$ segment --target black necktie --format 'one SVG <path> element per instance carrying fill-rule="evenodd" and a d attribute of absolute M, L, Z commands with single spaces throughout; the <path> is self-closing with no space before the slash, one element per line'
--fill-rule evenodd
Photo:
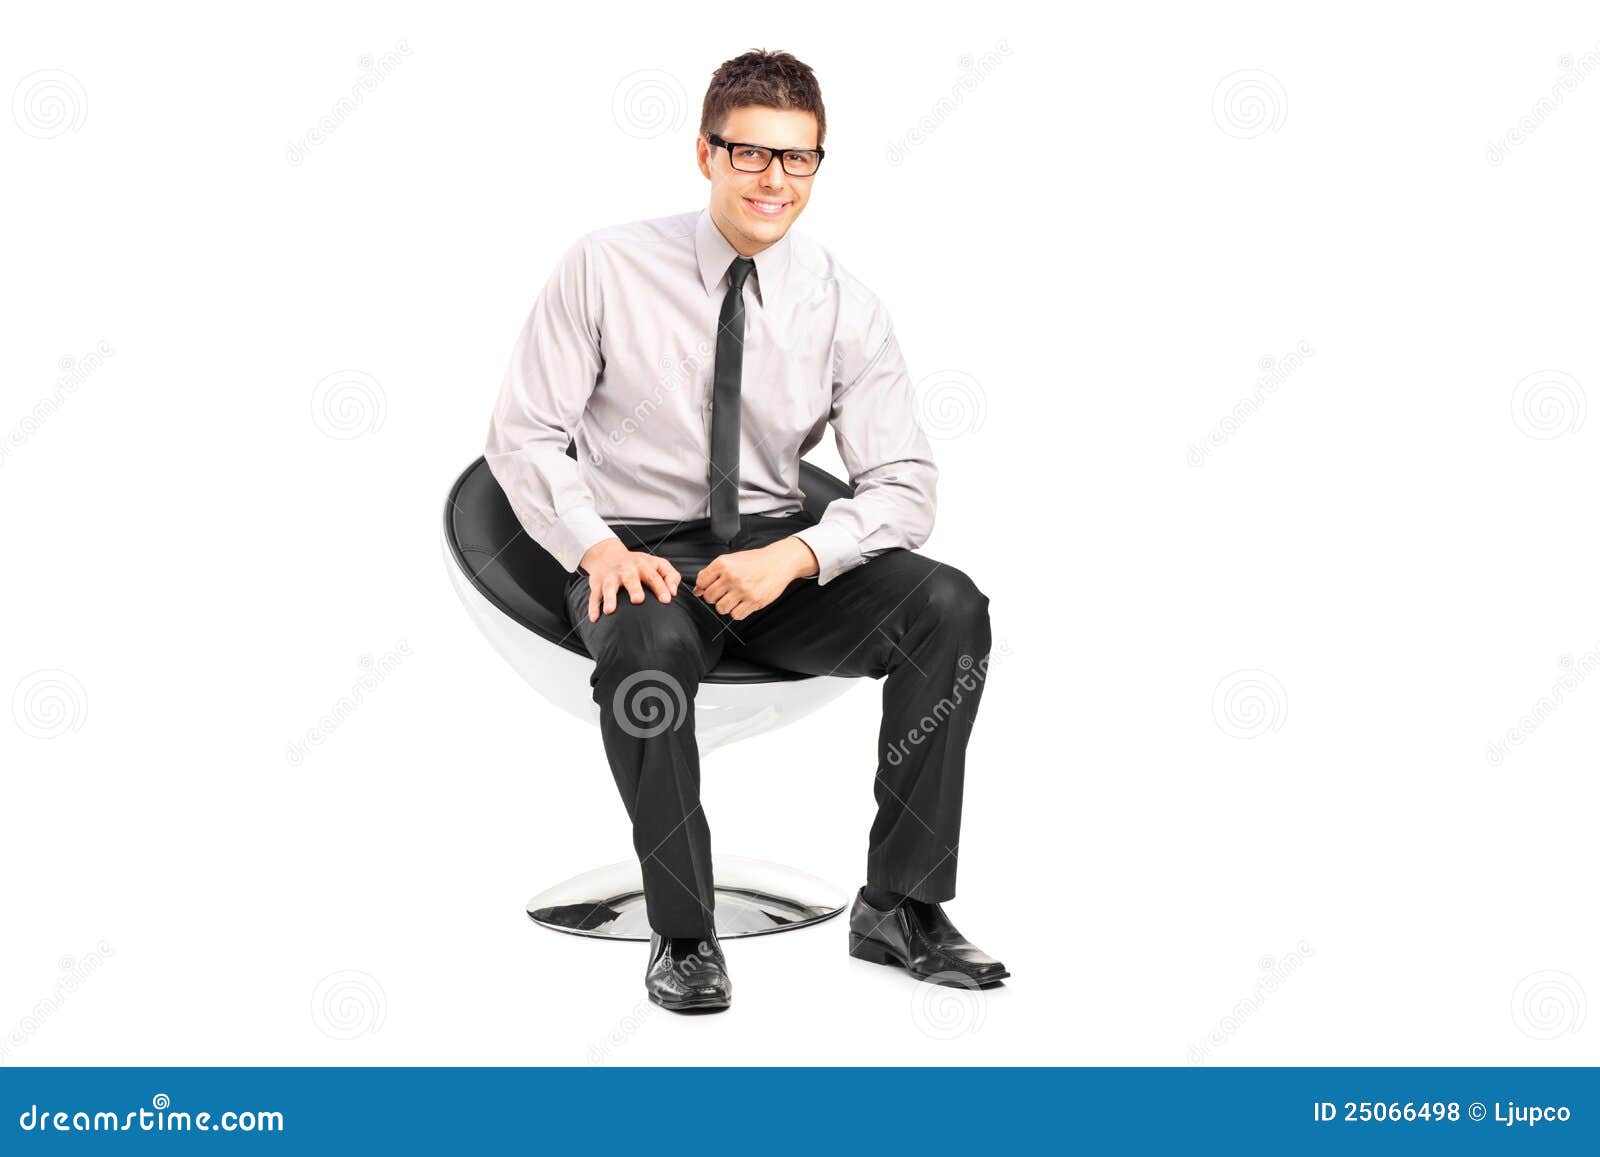
<path fill-rule="evenodd" d="M 710 472 L 710 524 L 713 537 L 731 542 L 739 530 L 739 468 L 741 379 L 744 330 L 743 286 L 755 263 L 750 258 L 736 257 L 727 271 L 730 284 L 721 309 L 716 347 L 712 407 Z"/>

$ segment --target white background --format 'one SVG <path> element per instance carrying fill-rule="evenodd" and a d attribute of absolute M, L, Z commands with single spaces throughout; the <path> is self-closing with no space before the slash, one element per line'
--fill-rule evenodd
<path fill-rule="evenodd" d="M 1600 960 L 1593 901 L 1600 672 L 1596 303 L 1600 24 L 1591 4 L 1502 5 L 1423 16 L 1372 3 L 1293 17 L 1272 4 L 1057 10 L 1031 4 L 712 6 L 611 5 L 585 9 L 283 4 L 248 17 L 211 8 L 64 4 L 9 10 L 0 44 L 4 188 L 0 624 L 0 1058 L 5 1063 L 1116 1063 L 1597 1063 Z M 591 228 L 702 207 L 709 188 L 692 161 L 700 101 L 716 64 L 751 47 L 787 48 L 816 69 L 829 112 L 828 159 L 801 223 L 885 300 L 924 395 L 942 476 L 940 521 L 926 553 L 969 572 L 991 598 L 996 654 L 971 747 L 957 922 L 1016 975 L 981 997 L 932 989 L 846 956 L 842 923 L 728 946 L 737 1000 L 724 1017 L 676 1019 L 643 1003 L 643 947 L 561 937 L 530 925 L 521 904 L 548 883 L 631 852 L 597 733 L 540 701 L 477 634 L 448 586 L 437 531 L 446 487 L 477 453 L 516 333 L 559 252 Z M 819 716 L 708 758 L 705 796 L 719 850 L 790 862 L 854 888 L 862 872 L 880 684 L 865 681 Z M 410 652 L 299 766 L 285 756 L 384 654 Z M 291 164 L 288 152 L 401 41 L 409 52 L 335 129 Z M 350 370 L 376 383 L 330 409 L 318 383 Z"/>

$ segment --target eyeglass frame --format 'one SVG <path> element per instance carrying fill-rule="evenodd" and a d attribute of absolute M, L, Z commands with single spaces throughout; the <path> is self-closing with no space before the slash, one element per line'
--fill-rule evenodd
<path fill-rule="evenodd" d="M 824 156 L 824 150 L 821 146 L 810 149 L 801 149 L 789 148 L 781 149 L 749 142 L 730 142 L 714 133 L 707 133 L 706 138 L 713 147 L 724 148 L 728 151 L 730 168 L 735 171 L 749 173 L 765 173 L 771 166 L 773 157 L 777 157 L 785 174 L 791 177 L 805 178 L 814 176 L 819 172 Z M 761 149 L 769 153 L 768 161 L 758 170 L 741 169 L 734 163 L 732 150 L 737 147 Z M 815 153 L 818 165 L 810 173 L 796 174 L 789 171 L 783 160 L 784 155 L 790 152 L 805 153 Z"/>

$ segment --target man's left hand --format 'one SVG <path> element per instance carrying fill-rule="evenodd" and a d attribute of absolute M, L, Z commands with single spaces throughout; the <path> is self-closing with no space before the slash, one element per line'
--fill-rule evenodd
<path fill-rule="evenodd" d="M 758 549 L 733 552 L 718 556 L 699 572 L 693 594 L 704 599 L 719 612 L 740 621 L 776 600 L 794 579 L 816 575 L 818 568 L 817 560 L 803 539 L 788 537 Z"/>

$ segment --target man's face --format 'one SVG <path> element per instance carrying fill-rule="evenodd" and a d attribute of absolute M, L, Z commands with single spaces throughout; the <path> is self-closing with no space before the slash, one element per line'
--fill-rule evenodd
<path fill-rule="evenodd" d="M 727 148 L 711 146 L 704 135 L 697 137 L 697 154 L 701 170 L 712 182 L 709 210 L 714 223 L 742 256 L 751 256 L 780 240 L 805 208 L 814 177 L 793 177 L 784 172 L 779 154 L 775 152 L 765 172 L 743 172 L 732 167 Z M 817 120 L 811 112 L 748 106 L 735 109 L 727 117 L 718 135 L 727 141 L 767 146 L 776 149 L 817 148 Z"/>

